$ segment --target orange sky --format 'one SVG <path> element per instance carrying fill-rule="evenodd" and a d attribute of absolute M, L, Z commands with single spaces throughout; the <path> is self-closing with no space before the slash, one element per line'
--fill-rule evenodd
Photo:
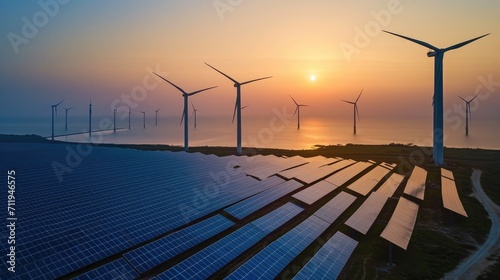
<path fill-rule="evenodd" d="M 203 64 L 207 62 L 238 80 L 243 81 L 270 75 L 274 78 L 243 86 L 242 105 L 252 105 L 245 114 L 266 116 L 273 108 L 294 107 L 289 94 L 299 102 L 311 106 L 303 110 L 303 116 L 350 117 L 352 108 L 338 99 L 355 99 L 361 89 L 365 89 L 359 104 L 362 117 L 385 117 L 426 116 L 431 113 L 433 85 L 433 59 L 426 57 L 426 48 L 381 32 L 382 28 L 444 47 L 490 32 L 489 36 L 460 49 L 445 54 L 444 76 L 445 110 L 461 102 L 455 95 L 470 96 L 486 80 L 500 81 L 500 56 L 496 53 L 500 45 L 497 13 L 500 9 L 500 1 L 483 2 L 479 5 L 471 1 L 351 1 L 345 3 L 338 1 L 188 1 L 173 4 L 169 1 L 99 1 L 71 2 L 60 6 L 57 14 L 26 44 L 18 45 L 18 55 L 6 35 L 1 42 L 2 60 L 6 62 L 2 70 L 2 114 L 15 115 L 28 111 L 34 114 L 45 114 L 51 104 L 65 97 L 67 106 L 83 104 L 91 97 L 95 104 L 96 112 L 104 115 L 111 111 L 113 102 L 123 94 L 129 95 L 146 80 L 153 84 L 144 99 L 136 100 L 137 110 L 148 106 L 165 108 L 165 114 L 178 116 L 182 111 L 182 97 L 171 85 L 148 77 L 148 69 L 159 69 L 168 79 L 189 91 L 216 85 L 220 87 L 192 97 L 198 108 L 206 113 L 231 117 L 235 90 L 231 82 Z M 34 13 L 43 9 L 36 3 L 24 3 L 2 9 L 2 34 L 22 34 L 23 17 L 32 20 Z M 480 118 L 500 117 L 498 111 L 500 84 L 487 89 L 484 85 L 480 100 L 480 110 L 474 115 Z M 15 106 L 26 106 L 26 110 L 15 110 Z M 317 76 L 315 82 L 309 79 L 311 75 Z"/>

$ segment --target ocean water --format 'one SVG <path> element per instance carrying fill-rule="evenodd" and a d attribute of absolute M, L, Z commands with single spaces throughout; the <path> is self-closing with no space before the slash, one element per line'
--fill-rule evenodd
<path fill-rule="evenodd" d="M 297 121 L 296 117 L 292 119 L 275 115 L 267 117 L 244 117 L 242 124 L 243 129 L 242 138 L 244 147 L 299 149 L 310 149 L 316 145 L 375 144 L 399 143 L 432 146 L 432 119 L 370 119 L 366 118 L 358 122 L 356 135 L 353 134 L 353 119 L 343 119 L 307 118 L 301 119 L 301 128 L 297 130 Z M 165 144 L 182 146 L 184 142 L 184 125 L 180 126 L 180 117 L 160 117 L 156 126 L 154 117 L 146 118 L 146 128 L 143 128 L 143 120 L 141 116 L 133 116 L 130 131 L 128 127 L 128 118 L 117 119 L 117 125 L 119 129 L 115 134 L 111 131 L 94 132 L 90 139 L 88 133 L 88 121 L 86 117 L 73 117 L 68 120 L 68 131 L 65 130 L 64 116 L 58 116 L 55 127 L 55 135 L 62 135 L 77 133 L 81 134 L 56 137 L 57 140 L 76 142 L 85 142 L 127 144 Z M 475 121 L 470 124 L 469 131 L 470 136 L 465 136 L 465 126 L 454 123 L 445 123 L 445 146 L 450 147 L 482 148 L 489 149 L 500 149 L 500 121 Z M 189 118 L 189 146 L 236 146 L 236 123 L 231 123 L 231 118 L 198 116 L 196 129 L 193 118 Z M 13 120 L 1 120 L 0 125 L 0 134 L 36 134 L 46 137 L 51 136 L 51 118 L 26 118 Z M 112 129 L 112 118 L 94 117 L 92 123 L 92 130 L 105 129 Z"/>

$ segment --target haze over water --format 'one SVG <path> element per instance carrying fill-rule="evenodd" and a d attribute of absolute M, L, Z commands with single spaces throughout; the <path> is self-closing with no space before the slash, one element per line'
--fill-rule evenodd
<path fill-rule="evenodd" d="M 254 147 L 300 149 L 310 149 L 316 145 L 375 144 L 399 143 L 426 146 L 432 146 L 432 119 L 362 119 L 358 122 L 356 135 L 353 134 L 353 120 L 348 118 L 340 119 L 312 118 L 301 116 L 301 129 L 297 130 L 297 117 L 283 121 L 273 114 L 268 117 L 243 117 L 243 147 Z M 179 126 L 180 117 L 159 117 L 157 127 L 153 116 L 146 119 L 146 129 L 143 129 L 142 116 L 136 115 L 131 118 L 132 129 L 128 131 L 128 118 L 117 120 L 117 127 L 122 129 L 116 132 L 95 132 L 92 141 L 96 143 L 137 144 L 154 144 L 183 145 L 183 126 Z M 193 128 L 193 118 L 188 119 L 190 123 L 189 140 L 190 146 L 236 146 L 236 124 L 231 124 L 231 117 L 222 117 L 204 116 L 198 111 L 197 128 Z M 500 149 L 500 130 L 498 130 L 498 122 L 490 121 L 477 121 L 470 124 L 470 136 L 464 136 L 464 124 L 457 126 L 453 123 L 445 124 L 445 146 L 450 147 Z M 26 119 L 21 121 L 0 123 L 0 133 L 13 134 L 36 134 L 48 137 L 51 132 L 50 119 Z M 88 132 L 88 123 L 87 118 L 81 117 L 70 118 L 67 133 L 64 128 L 64 117 L 59 116 L 56 124 L 55 135 Z M 63 141 L 89 142 L 88 133 L 60 137 L 55 139 Z M 93 130 L 98 129 L 100 121 L 106 118 L 100 117 L 95 117 L 93 123 Z"/>

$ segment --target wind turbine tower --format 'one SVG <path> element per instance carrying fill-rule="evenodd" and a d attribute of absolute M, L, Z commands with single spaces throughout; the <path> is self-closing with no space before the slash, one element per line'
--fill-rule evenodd
<path fill-rule="evenodd" d="M 159 109 L 155 110 L 155 126 L 159 125 L 158 124 L 158 118 L 159 112 L 161 108 L 162 107 L 158 108 Z"/>
<path fill-rule="evenodd" d="M 181 125 L 184 120 L 184 150 L 188 152 L 188 129 L 189 131 L 188 124 L 188 97 L 207 90 L 212 89 L 218 87 L 216 86 L 215 86 L 199 90 L 189 93 L 188 93 L 178 86 L 169 81 L 168 80 L 153 72 L 156 75 L 177 89 L 181 92 L 184 99 L 184 105 L 183 114 L 181 120 Z"/>
<path fill-rule="evenodd" d="M 296 109 L 293 116 L 295 116 L 296 113 L 298 116 L 297 130 L 298 129 L 300 129 L 300 107 L 307 106 L 309 105 L 298 104 L 292 96 L 290 96 L 294 103 L 295 103 L 296 107 Z"/>
<path fill-rule="evenodd" d="M 471 113 L 470 104 L 479 94 L 478 92 L 473 98 L 468 101 L 463 98 L 459 96 L 457 96 L 465 102 L 466 112 L 466 118 L 465 135 L 469 136 L 469 117 L 471 120 Z"/>
<path fill-rule="evenodd" d="M 193 103 L 191 101 L 191 103 L 193 110 L 193 114 L 192 114 L 194 117 L 194 126 L 196 129 L 197 125 L 197 109 L 195 108 Z"/>
<path fill-rule="evenodd" d="M 114 122 L 113 130 L 115 134 L 116 132 L 116 116 L 117 110 L 116 107 L 113 111 L 113 124 Z"/>
<path fill-rule="evenodd" d="M 433 158 L 436 165 L 441 166 L 444 164 L 443 148 L 444 148 L 444 132 L 443 83 L 443 62 L 444 54 L 448 51 L 460 48 L 481 38 L 489 35 L 489 33 L 445 48 L 438 48 L 426 42 L 383 30 L 387 33 L 410 41 L 430 49 L 430 50 L 427 54 L 428 57 L 434 57 L 434 78 L 433 115 Z"/>
<path fill-rule="evenodd" d="M 208 66 L 221 74 L 233 82 L 237 90 L 237 95 L 236 99 L 235 110 L 237 114 L 237 154 L 240 155 L 242 154 L 242 147 L 241 145 L 242 137 L 241 111 L 242 107 L 241 106 L 241 86 L 250 83 L 255 82 L 260 80 L 272 78 L 272 76 L 269 76 L 261 78 L 251 80 L 240 83 L 234 79 L 217 69 L 207 63 L 204 63 Z"/>
<path fill-rule="evenodd" d="M 90 98 L 89 107 L 89 138 L 91 137 L 92 131 L 91 123 L 92 117 L 92 105 L 91 100 Z"/>
<path fill-rule="evenodd" d="M 357 103 L 363 91 L 363 89 L 362 89 L 355 102 L 343 100 L 341 101 L 354 105 L 354 112 L 353 110 L 354 117 L 354 134 L 356 134 L 356 127 L 357 119 L 359 119 L 359 113 L 357 105 Z"/>
<path fill-rule="evenodd" d="M 53 142 L 54 139 L 54 113 L 57 118 L 57 108 L 64 100 L 64 99 L 62 100 L 58 103 L 54 105 L 51 105 L 52 111 L 52 131 L 51 138 Z"/>
<path fill-rule="evenodd" d="M 141 111 L 139 112 L 143 114 L 143 129 L 145 129 L 145 114 L 149 107 L 149 105 L 145 111 Z"/>
<path fill-rule="evenodd" d="M 68 127 L 67 129 L 68 119 L 68 111 L 72 109 L 73 107 L 74 109 L 74 106 L 69 108 L 64 108 L 65 110 L 65 129 L 67 132 Z"/>

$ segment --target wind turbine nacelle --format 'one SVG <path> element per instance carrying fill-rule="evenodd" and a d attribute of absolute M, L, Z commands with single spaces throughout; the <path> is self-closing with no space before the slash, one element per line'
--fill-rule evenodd
<path fill-rule="evenodd" d="M 430 57 L 435 57 L 436 56 L 436 52 L 432 50 L 430 50 L 429 52 L 428 50 L 427 56 Z"/>
<path fill-rule="evenodd" d="M 239 86 L 238 85 L 236 82 L 234 85 L 235 88 Z"/>

